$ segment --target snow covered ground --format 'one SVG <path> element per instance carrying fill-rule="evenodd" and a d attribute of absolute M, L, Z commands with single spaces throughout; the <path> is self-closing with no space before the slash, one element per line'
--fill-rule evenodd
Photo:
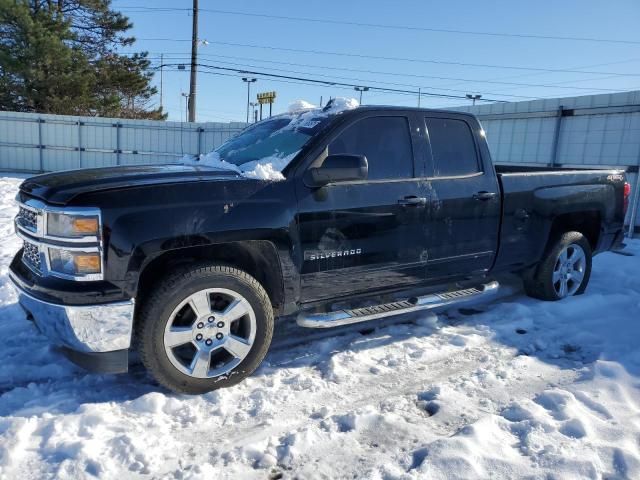
<path fill-rule="evenodd" d="M 139 366 L 123 376 L 88 375 L 57 354 L 24 317 L 8 284 L 7 267 L 20 242 L 12 236 L 13 198 L 20 179 L 15 176 L 0 177 L 0 453 L 0 477 L 25 479 L 60 478 L 236 478 L 369 478 L 373 479 L 456 478 L 640 478 L 640 241 L 629 242 L 627 250 L 636 256 L 604 254 L 596 258 L 590 287 L 585 295 L 556 303 L 533 301 L 514 291 L 491 304 L 469 310 L 400 318 L 376 329 L 373 324 L 335 333 L 301 332 L 282 326 L 264 365 L 247 381 L 236 387 L 196 397 L 171 394 L 154 385 Z"/>

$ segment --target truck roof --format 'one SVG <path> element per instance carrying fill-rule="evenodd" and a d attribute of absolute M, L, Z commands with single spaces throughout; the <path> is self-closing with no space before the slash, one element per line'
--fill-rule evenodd
<path fill-rule="evenodd" d="M 475 117 L 475 115 L 471 113 L 457 110 L 437 109 L 418 107 L 409 107 L 385 105 L 363 105 L 349 111 L 351 112 L 374 111 L 403 111 L 401 112 L 411 111 L 429 113 L 438 113 L 462 116 Z"/>

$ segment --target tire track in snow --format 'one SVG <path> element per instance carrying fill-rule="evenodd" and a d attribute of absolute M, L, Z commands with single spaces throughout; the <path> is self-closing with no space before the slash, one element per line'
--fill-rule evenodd
<path fill-rule="evenodd" d="M 416 397 L 427 385 L 450 384 L 457 378 L 472 375 L 480 365 L 489 363 L 488 367 L 493 368 L 495 362 L 501 363 L 515 359 L 518 354 L 512 349 L 502 348 L 489 360 L 484 359 L 491 340 L 487 337 L 481 343 L 452 355 L 450 351 L 425 363 L 413 362 L 398 370 L 380 375 L 360 375 L 360 381 L 345 388 L 345 384 L 328 384 L 327 388 L 316 392 L 306 392 L 302 398 L 287 402 L 278 402 L 278 409 L 269 413 L 277 421 L 266 423 L 260 419 L 248 419 L 238 428 L 231 422 L 216 428 L 219 449 L 227 451 L 266 441 L 271 437 L 284 438 L 292 432 L 304 431 L 329 418 L 340 417 L 368 406 L 378 408 L 379 404 L 401 397 Z M 577 372 L 548 366 L 548 375 L 541 376 L 539 369 L 519 379 L 506 383 L 495 403 L 507 403 L 511 397 L 531 398 L 551 385 L 570 384 L 578 376 Z M 434 435 L 441 437 L 451 436 L 464 426 L 480 418 L 465 417 L 453 422 L 447 417 L 440 420 L 437 413 L 427 419 Z M 194 452 L 207 451 L 207 441 L 193 443 L 193 439 L 207 438 L 207 428 L 199 432 L 191 429 L 185 437 L 179 428 L 173 432 L 178 441 L 189 444 Z M 314 407 L 325 405 L 341 407 L 331 411 L 329 417 L 313 417 Z M 479 406 L 476 410 L 485 414 L 499 414 L 499 409 L 491 412 Z M 314 458 L 318 458 L 320 452 L 314 451 Z M 331 451 L 331 444 L 323 448 Z M 207 463 L 208 457 L 201 460 Z"/>
<path fill-rule="evenodd" d="M 296 348 L 322 341 L 327 339 L 344 337 L 357 334 L 365 336 L 371 334 L 380 329 L 390 325 L 410 324 L 416 320 L 412 317 L 399 315 L 374 324 L 356 324 L 332 329 L 312 330 L 295 325 L 295 319 L 291 318 L 282 319 L 269 352 L 269 357 Z M 54 378 L 38 379 L 28 379 L 17 382 L 6 382 L 0 383 L 0 398 L 5 394 L 19 388 L 35 388 L 48 387 L 58 389 L 64 388 L 64 382 L 75 383 L 87 376 L 96 376 L 92 374 L 82 370 L 72 374 Z M 127 375 L 134 376 L 131 380 L 142 381 L 150 386 L 156 386 L 160 390 L 165 391 L 161 387 L 153 382 L 151 378 L 147 377 L 145 382 L 142 365 L 133 361 L 130 365 L 128 374 L 118 375 L 118 378 L 124 379 Z M 104 378 L 116 378 L 111 375 Z M 282 362 L 278 365 L 283 365 L 288 362 Z M 290 321 L 292 325 L 285 324 Z M 61 358 L 62 361 L 68 361 Z"/>

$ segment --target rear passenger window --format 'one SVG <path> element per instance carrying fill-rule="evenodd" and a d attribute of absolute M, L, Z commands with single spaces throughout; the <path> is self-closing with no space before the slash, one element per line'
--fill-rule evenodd
<path fill-rule="evenodd" d="M 471 130 L 466 122 L 459 120 L 435 118 L 425 118 L 431 148 L 434 167 L 434 176 L 439 177 L 469 175 L 480 171 L 474 140 Z"/>
<path fill-rule="evenodd" d="M 336 138 L 328 147 L 328 154 L 341 154 L 364 155 L 368 159 L 369 173 L 368 178 L 372 180 L 387 179 L 413 178 L 413 157 L 408 122 L 405 117 L 373 117 L 361 120 L 349 127 Z"/>

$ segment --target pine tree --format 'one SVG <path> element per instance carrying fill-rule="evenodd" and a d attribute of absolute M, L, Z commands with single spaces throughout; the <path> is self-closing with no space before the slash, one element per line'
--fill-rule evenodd
<path fill-rule="evenodd" d="M 152 75 L 149 71 L 149 61 L 146 53 L 138 53 L 130 56 L 119 53 L 121 47 L 131 46 L 136 39 L 125 34 L 133 26 L 126 17 L 110 9 L 110 0 L 0 0 L 0 109 L 17 111 L 133 118 L 162 119 L 166 117 L 161 110 L 150 108 L 152 98 L 158 91 L 151 85 Z"/>

